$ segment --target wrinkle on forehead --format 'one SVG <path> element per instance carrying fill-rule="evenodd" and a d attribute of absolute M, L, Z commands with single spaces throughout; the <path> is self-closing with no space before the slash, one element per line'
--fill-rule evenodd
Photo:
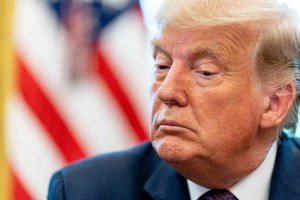
<path fill-rule="evenodd" d="M 215 56 L 221 61 L 227 64 L 233 65 L 239 64 L 239 62 L 243 62 L 243 58 L 252 59 L 255 43 L 259 36 L 259 31 L 255 30 L 251 25 L 233 25 L 210 27 L 194 28 L 190 28 L 182 29 L 174 27 L 170 25 L 167 25 L 160 28 L 162 29 L 158 32 L 157 36 L 153 41 L 154 46 L 158 46 L 166 51 L 171 54 L 166 48 L 167 46 L 175 49 L 175 51 L 181 51 L 184 47 L 184 56 L 188 58 L 190 55 L 201 54 L 201 52 L 205 52 Z"/>

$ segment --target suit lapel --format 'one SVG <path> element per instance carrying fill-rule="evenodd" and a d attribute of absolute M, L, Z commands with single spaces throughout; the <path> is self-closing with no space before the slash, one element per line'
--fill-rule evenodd
<path fill-rule="evenodd" d="M 284 134 L 278 148 L 277 155 L 273 172 L 270 191 L 269 200 L 287 199 L 300 200 L 300 144 L 299 140 L 289 138 Z"/>
<path fill-rule="evenodd" d="M 146 182 L 144 186 L 144 189 L 153 199 L 158 200 L 188 200 L 190 199 L 186 180 L 181 176 L 169 165 L 165 162 L 163 161 L 162 160 L 156 169 Z"/>

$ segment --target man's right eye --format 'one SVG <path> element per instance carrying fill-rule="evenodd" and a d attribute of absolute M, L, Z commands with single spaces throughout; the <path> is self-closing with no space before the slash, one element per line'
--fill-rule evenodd
<path fill-rule="evenodd" d="M 156 71 L 158 72 L 162 72 L 169 69 L 169 66 L 163 65 L 155 65 Z"/>

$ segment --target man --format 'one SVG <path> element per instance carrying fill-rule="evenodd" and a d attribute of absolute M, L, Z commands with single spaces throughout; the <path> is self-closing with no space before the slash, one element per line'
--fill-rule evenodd
<path fill-rule="evenodd" d="M 150 134 L 151 144 L 147 143 L 128 151 L 99 156 L 69 166 L 56 173 L 51 179 L 48 199 L 173 199 L 254 199 L 258 200 L 269 199 L 300 199 L 300 141 L 283 133 L 283 128 L 294 128 L 297 122 L 298 98 L 296 98 L 299 88 L 300 30 L 296 18 L 286 7 L 282 7 L 274 1 L 259 0 L 165 0 L 158 11 L 157 18 L 158 31 L 152 41 L 155 64 L 154 80 L 151 89 L 151 115 Z"/>

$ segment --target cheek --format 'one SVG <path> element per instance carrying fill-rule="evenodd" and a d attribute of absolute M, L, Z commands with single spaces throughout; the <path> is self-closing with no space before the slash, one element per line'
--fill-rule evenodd
<path fill-rule="evenodd" d="M 220 143 L 226 143 L 235 137 L 243 140 L 243 138 L 253 137 L 257 130 L 261 116 L 260 101 L 258 96 L 254 94 L 246 94 L 242 93 L 223 90 L 224 91 L 213 92 L 209 92 L 202 94 L 202 98 L 198 98 L 198 101 L 193 110 L 200 128 L 202 128 L 198 131 L 209 133 L 206 137 L 211 137 L 212 133 L 216 139 L 220 141 Z"/>

